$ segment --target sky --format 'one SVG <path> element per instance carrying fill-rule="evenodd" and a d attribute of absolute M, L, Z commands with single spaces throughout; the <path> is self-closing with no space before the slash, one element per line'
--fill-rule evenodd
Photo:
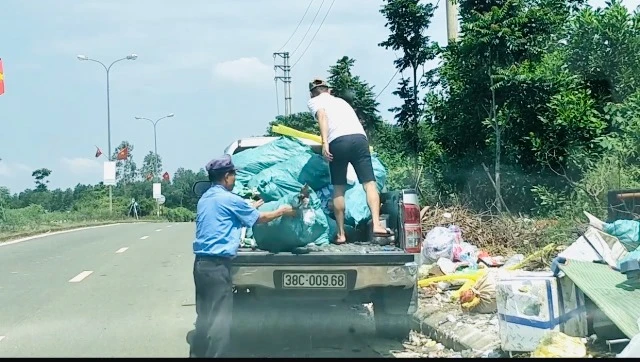
<path fill-rule="evenodd" d="M 106 73 L 98 63 L 76 60 L 80 53 L 108 64 L 130 54 L 138 54 L 137 60 L 117 62 L 110 71 L 111 137 L 112 150 L 125 139 L 134 145 L 134 160 L 141 166 L 143 157 L 154 147 L 152 124 L 135 116 L 157 119 L 173 112 L 176 116 L 161 120 L 157 125 L 158 149 L 165 171 L 173 174 L 177 168 L 201 169 L 211 158 L 220 156 L 224 148 L 237 139 L 263 134 L 268 124 L 277 114 L 273 53 L 279 50 L 291 52 L 292 100 L 293 112 L 306 111 L 308 81 L 315 76 L 326 77 L 328 68 L 344 55 L 357 59 L 353 71 L 380 92 L 394 74 L 394 52 L 376 45 L 388 37 L 384 17 L 379 12 L 382 1 L 366 0 L 335 0 L 321 28 L 318 28 L 333 0 L 314 0 L 305 18 L 287 46 L 281 49 L 296 27 L 309 4 L 309 0 L 51 0 L 47 1 L 3 0 L 2 5 L 0 56 L 4 63 L 5 94 L 0 96 L 0 184 L 14 192 L 33 187 L 32 170 L 44 167 L 51 169 L 50 188 L 72 187 L 79 183 L 102 182 L 104 158 L 95 159 L 96 146 L 107 154 Z M 445 2 L 433 1 L 438 7 L 427 35 L 442 45 L 446 44 Z M 386 110 L 400 103 L 392 93 L 395 81 L 378 98 L 383 117 L 391 122 L 393 116 Z M 282 84 L 278 85 L 280 113 L 284 111 Z M 640 0 L 626 0 L 625 4 L 632 10 L 640 4 Z M 603 6 L 605 0 L 590 0 L 591 5 Z M 436 60 L 427 67 L 438 66 Z"/>

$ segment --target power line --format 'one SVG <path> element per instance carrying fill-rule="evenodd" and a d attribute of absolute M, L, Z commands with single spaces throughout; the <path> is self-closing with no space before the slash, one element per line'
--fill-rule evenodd
<path fill-rule="evenodd" d="M 303 21 L 310 8 L 310 7 L 314 1 L 315 0 L 311 0 L 308 5 L 302 17 L 299 22 L 290 36 L 284 44 L 277 52 L 279 52 L 286 47 L 286 46 L 296 33 Z"/>
<path fill-rule="evenodd" d="M 318 28 L 305 49 L 298 59 L 291 67 L 292 69 L 299 62 L 306 53 L 312 43 L 322 27 L 330 12 L 332 7 L 336 0 L 332 0 L 332 1 L 327 11 Z"/>
<path fill-rule="evenodd" d="M 298 44 L 295 48 L 290 54 L 293 55 L 304 41 L 306 37 L 311 29 L 324 4 L 325 0 L 322 0 L 322 1 L 319 8 L 318 9 L 307 30 Z"/>
<path fill-rule="evenodd" d="M 376 96 L 374 99 L 374 101 L 381 95 L 395 78 L 398 73 L 400 72 L 400 68 L 398 68 L 394 74 L 389 80 L 385 86 L 383 88 Z"/>

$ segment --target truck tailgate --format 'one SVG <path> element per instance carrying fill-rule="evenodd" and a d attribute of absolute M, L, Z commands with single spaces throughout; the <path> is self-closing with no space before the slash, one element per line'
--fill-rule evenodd
<path fill-rule="evenodd" d="M 237 256 L 234 261 L 234 265 L 250 265 L 254 266 L 261 265 L 297 265 L 302 266 L 323 265 L 402 265 L 414 262 L 415 254 L 407 253 L 401 249 L 393 247 L 386 247 L 365 243 L 352 243 L 354 244 L 332 245 L 328 245 L 312 249 L 311 253 L 298 255 L 288 252 L 275 254 L 260 250 L 240 249 Z"/>

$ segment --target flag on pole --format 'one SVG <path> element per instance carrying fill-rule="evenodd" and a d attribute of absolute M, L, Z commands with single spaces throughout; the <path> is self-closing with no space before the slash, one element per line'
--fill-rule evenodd
<path fill-rule="evenodd" d="M 4 84 L 4 74 L 3 67 L 2 58 L 0 58 L 0 95 L 4 94 L 5 89 Z"/>
<path fill-rule="evenodd" d="M 97 148 L 95 155 L 96 158 L 100 157 L 103 153 L 102 152 L 99 148 L 99 147 L 96 146 L 96 150 Z"/>
<path fill-rule="evenodd" d="M 165 172 L 162 176 L 163 180 L 169 182 L 170 180 L 170 176 L 168 172 Z"/>
<path fill-rule="evenodd" d="M 153 176 L 153 175 L 154 174 L 150 173 L 146 176 L 146 180 L 148 181 L 152 180 Z"/>
<path fill-rule="evenodd" d="M 117 160 L 126 160 L 128 157 L 128 149 L 129 148 L 125 147 L 119 151 L 116 157 Z"/>

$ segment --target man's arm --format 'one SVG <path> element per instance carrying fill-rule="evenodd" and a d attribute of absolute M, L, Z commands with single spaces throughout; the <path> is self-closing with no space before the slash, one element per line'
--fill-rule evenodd
<path fill-rule="evenodd" d="M 233 198 L 229 209 L 241 222 L 246 227 L 252 227 L 257 223 L 266 223 L 274 220 L 282 216 L 291 214 L 292 210 L 291 206 L 287 205 L 281 206 L 278 210 L 266 212 L 260 212 L 247 203 L 247 202 L 238 196 Z"/>
<path fill-rule="evenodd" d="M 267 223 L 276 219 L 286 214 L 286 207 L 282 207 L 278 209 L 273 211 L 265 212 L 259 212 L 259 216 L 257 220 L 256 224 Z"/>
<path fill-rule="evenodd" d="M 315 116 L 317 120 L 319 126 L 320 132 L 322 139 L 323 144 L 327 142 L 328 136 L 328 122 L 325 110 L 322 108 L 317 110 Z"/>

